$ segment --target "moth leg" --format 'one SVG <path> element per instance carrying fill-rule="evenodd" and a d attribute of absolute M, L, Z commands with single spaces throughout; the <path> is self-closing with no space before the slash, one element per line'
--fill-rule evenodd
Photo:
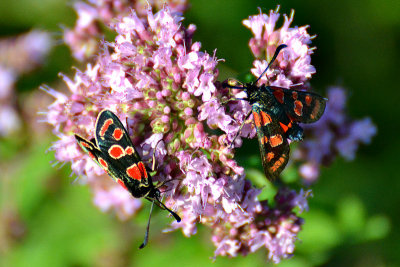
<path fill-rule="evenodd" d="M 246 116 L 241 125 L 235 136 L 232 141 L 230 145 L 230 148 L 232 148 L 232 144 L 233 146 L 235 140 L 238 136 L 240 134 L 241 130 L 248 119 L 252 113 L 251 110 Z"/>
<path fill-rule="evenodd" d="M 228 103 L 228 102 L 235 101 L 243 100 L 244 101 L 248 101 L 248 99 L 246 98 L 230 98 L 226 100 L 221 102 L 221 106 L 222 106 Z"/>
<path fill-rule="evenodd" d="M 222 83 L 222 87 L 224 88 L 237 89 L 244 89 L 244 84 L 241 82 L 235 79 L 231 79 L 231 78 L 227 80 Z"/>
<path fill-rule="evenodd" d="M 243 84 L 239 81 L 233 79 L 229 79 L 229 80 L 222 83 L 222 87 L 225 88 L 229 88 L 229 92 L 231 91 L 230 89 L 241 89 L 241 90 L 245 89 Z M 227 103 L 231 101 L 243 100 L 248 101 L 248 99 L 246 98 L 230 98 L 226 100 L 221 102 L 221 105 L 225 105 Z M 241 86 L 238 86 L 239 85 Z"/>
<path fill-rule="evenodd" d="M 148 166 L 145 166 L 147 172 L 150 173 L 155 171 L 155 161 L 156 163 L 155 157 L 156 149 L 158 145 L 162 140 L 161 138 L 156 144 L 155 148 L 153 149 L 152 158 L 152 166 L 151 170 Z"/>
<path fill-rule="evenodd" d="M 158 185 L 154 187 L 159 188 L 161 187 L 168 182 L 172 181 L 172 179 L 168 180 L 166 180 L 161 182 L 158 184 L 156 184 Z"/>
<path fill-rule="evenodd" d="M 181 181 L 184 179 L 182 178 L 173 178 L 175 179 L 164 180 L 166 181 L 158 182 L 160 183 L 156 185 L 155 188 L 159 188 L 163 186 L 164 185 L 169 182 L 179 180 L 177 181 Z M 172 187 L 171 189 L 163 191 L 163 193 L 169 191 L 173 189 Z"/>
<path fill-rule="evenodd" d="M 155 170 L 155 155 L 156 149 L 158 145 L 162 140 L 161 138 L 156 144 L 156 145 L 153 150 L 152 161 L 153 161 L 152 166 L 152 172 L 156 171 Z"/>

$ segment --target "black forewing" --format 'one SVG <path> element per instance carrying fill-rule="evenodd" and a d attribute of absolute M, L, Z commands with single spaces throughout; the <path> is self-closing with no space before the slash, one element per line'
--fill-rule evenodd
<path fill-rule="evenodd" d="M 296 122 L 307 123 L 312 123 L 319 120 L 323 114 L 325 110 L 326 104 L 327 99 L 315 93 L 282 88 L 278 87 L 270 86 L 272 92 L 277 99 L 282 105 L 286 113 L 292 120 Z"/>
<path fill-rule="evenodd" d="M 76 134 L 74 135 L 79 145 L 99 166 L 103 169 L 117 182 L 119 178 L 117 177 L 115 172 L 113 172 L 112 168 L 103 166 L 99 161 L 101 159 L 105 160 L 106 164 L 108 164 L 108 156 L 106 155 L 100 150 L 96 146 L 93 141 L 89 141 L 82 137 Z"/>
<path fill-rule="evenodd" d="M 108 158 L 110 162 L 114 167 L 118 177 L 123 177 L 129 180 L 139 186 L 137 183 L 140 180 L 133 179 L 127 175 L 126 170 L 130 167 L 142 161 L 139 155 L 136 151 L 134 147 L 127 131 L 119 119 L 115 114 L 108 110 L 104 110 L 100 112 L 100 113 L 96 122 L 96 141 L 99 148 L 103 153 L 108 155 Z M 121 157 L 117 158 L 113 158 L 110 153 L 110 149 L 114 146 L 118 146 L 122 148 L 125 154 Z M 151 179 L 149 175 L 147 179 L 143 174 L 140 183 L 146 185 L 151 184 Z M 118 139 L 115 138 L 115 132 L 119 129 L 123 135 Z M 133 149 L 131 154 L 129 154 L 125 151 L 130 148 Z"/>

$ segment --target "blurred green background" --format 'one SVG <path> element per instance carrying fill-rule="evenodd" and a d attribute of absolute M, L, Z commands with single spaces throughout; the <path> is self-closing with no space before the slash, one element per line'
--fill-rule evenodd
<path fill-rule="evenodd" d="M 314 198 L 310 199 L 310 211 L 302 215 L 306 221 L 293 258 L 281 262 L 280 266 L 296 267 L 315 266 L 400 266 L 400 176 L 396 167 L 399 162 L 398 152 L 400 148 L 398 105 L 400 99 L 397 79 L 399 70 L 396 60 L 400 60 L 400 1 L 380 1 L 376 0 L 358 1 L 302 1 L 288 0 L 281 3 L 281 13 L 290 13 L 291 8 L 296 10 L 293 26 L 310 25 L 309 32 L 318 36 L 312 43 L 317 49 L 311 60 L 318 72 L 311 81 L 314 88 L 322 94 L 329 85 L 341 85 L 349 90 L 348 113 L 354 118 L 370 116 L 378 128 L 378 134 L 369 146 L 361 146 L 355 161 L 349 162 L 339 158 L 330 168 L 324 168 L 318 182 L 312 186 Z M 212 264 L 213 248 L 208 229 L 200 227 L 197 236 L 185 239 L 179 231 L 168 236 L 160 233 L 170 220 L 162 213 L 156 211 L 152 220 L 150 244 L 146 249 L 138 251 L 137 246 L 142 240 L 148 213 L 146 207 L 135 219 L 121 223 L 113 214 L 101 212 L 93 206 L 89 189 L 72 183 L 69 166 L 59 169 L 51 167 L 50 161 L 54 159 L 53 153 L 44 153 L 55 139 L 51 134 L 37 134 L 21 131 L 16 135 L 0 139 L 0 266 L 181 266 L 206 266 Z M 194 23 L 198 27 L 194 39 L 201 42 L 204 49 L 211 53 L 217 47 L 217 56 L 226 60 L 221 65 L 221 80 L 230 76 L 249 72 L 253 60 L 247 43 L 252 34 L 240 23 L 244 19 L 259 12 L 256 7 L 262 7 L 264 13 L 276 8 L 276 1 L 233 0 L 205 1 L 195 0 L 190 2 L 192 6 L 186 14 L 185 24 Z M 75 19 L 70 0 L 1 0 L 0 5 L 0 37 L 19 34 L 37 28 L 51 32 L 56 41 L 61 39 L 61 26 L 66 25 L 72 27 Z M 73 73 L 71 65 L 80 66 L 73 61 L 66 46 L 59 45 L 53 49 L 45 64 L 39 69 L 22 77 L 17 84 L 18 105 L 25 106 L 26 100 L 43 83 L 58 87 L 58 72 Z M 218 257 L 213 266 L 268 266 L 264 249 L 254 254 L 231 259 Z M 254 157 L 258 160 L 259 155 L 252 155 L 250 150 L 241 150 L 239 159 L 247 167 L 259 168 L 260 164 L 246 164 L 243 158 Z M 248 140 L 249 147 L 257 146 L 256 140 Z M 47 128 L 43 123 L 35 126 Z M 37 112 L 32 104 L 32 113 Z"/>

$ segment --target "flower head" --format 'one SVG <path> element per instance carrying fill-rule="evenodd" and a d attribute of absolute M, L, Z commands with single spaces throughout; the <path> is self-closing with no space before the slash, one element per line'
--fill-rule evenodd
<path fill-rule="evenodd" d="M 234 150 L 229 146 L 251 106 L 243 101 L 236 101 L 225 106 L 220 102 L 230 96 L 229 90 L 223 89 L 217 79 L 218 75 L 216 55 L 202 52 L 200 43 L 192 41 L 195 25 L 190 25 L 186 28 L 181 25 L 182 18 L 163 8 L 157 14 L 147 11 L 145 20 L 134 11 L 111 25 L 117 36 L 114 42 L 105 42 L 101 53 L 96 62 L 84 71 L 77 70 L 74 79 L 62 76 L 70 91 L 68 95 L 60 93 L 50 88 L 43 88 L 56 99 L 46 112 L 45 120 L 54 127 L 54 132 L 59 138 L 52 147 L 58 160 L 64 162 L 70 162 L 74 172 L 87 177 L 87 181 L 95 193 L 95 204 L 103 210 L 113 209 L 123 220 L 134 214 L 140 207 L 136 199 L 125 197 L 115 190 L 122 190 L 111 179 L 106 183 L 98 177 L 105 174 L 74 142 L 73 134 L 77 133 L 89 139 L 94 136 L 94 126 L 97 115 L 103 109 L 111 110 L 124 122 L 136 149 L 147 164 L 156 149 L 156 172 L 152 181 L 169 181 L 161 190 L 167 206 L 176 211 L 182 219 L 181 223 L 173 222 L 168 230 L 181 229 L 186 236 L 196 234 L 198 222 L 213 228 L 213 241 L 217 248 L 214 255 L 234 255 L 252 252 L 263 246 L 269 250 L 270 258 L 277 262 L 293 253 L 294 243 L 302 221 L 292 210 L 299 205 L 304 209 L 306 205 L 301 193 L 284 190 L 277 195 L 276 206 L 270 207 L 267 202 L 258 201 L 259 190 L 246 180 L 244 170 L 234 159 Z M 242 136 L 255 136 L 255 131 L 251 125 L 246 125 L 242 130 Z M 240 145 L 240 138 L 236 143 L 236 147 Z"/>
<path fill-rule="evenodd" d="M 70 48 L 74 57 L 78 60 L 82 61 L 86 60 L 98 52 L 100 48 L 99 41 L 105 34 L 103 26 L 107 27 L 116 19 L 120 19 L 129 15 L 130 11 L 134 9 L 137 16 L 142 18 L 147 16 L 149 10 L 153 9 L 158 10 L 162 9 L 164 5 L 169 7 L 172 12 L 180 13 L 186 10 L 188 6 L 185 0 L 175 0 L 165 1 L 156 0 L 142 1 L 138 0 L 130 1 L 108 0 L 95 1 L 87 0 L 74 3 L 74 8 L 78 17 L 75 25 L 73 29 L 65 28 L 64 37 L 64 41 Z"/>
<path fill-rule="evenodd" d="M 235 137 L 251 108 L 247 101 L 233 101 L 223 104 L 232 97 L 243 98 L 244 91 L 224 89 L 218 81 L 218 60 L 215 52 L 211 54 L 201 51 L 201 44 L 192 40 L 196 27 L 190 24 L 186 29 L 181 23 L 183 18 L 166 7 L 154 14 L 150 9 L 140 9 L 130 12 L 129 7 L 117 1 L 106 1 L 90 4 L 76 3 L 79 16 L 76 29 L 65 34 L 77 58 L 83 59 L 97 51 L 97 42 L 95 36 L 99 34 L 98 21 L 107 23 L 116 34 L 114 42 L 103 42 L 98 57 L 83 71 L 77 70 L 74 78 L 61 75 L 70 92 L 65 94 L 48 87 L 42 88 L 55 99 L 45 114 L 45 121 L 52 125 L 54 134 L 59 138 L 52 146 L 57 160 L 63 162 L 71 162 L 71 168 L 76 174 L 88 177 L 84 180 L 94 191 L 94 204 L 104 211 L 113 210 L 120 219 L 127 219 L 136 214 L 141 207 L 141 200 L 136 199 L 111 179 L 80 149 L 72 135 L 76 133 L 89 139 L 95 136 L 95 121 L 100 111 L 108 109 L 114 112 L 124 124 L 136 149 L 144 162 L 150 166 L 152 155 L 156 156 L 153 183 L 166 182 L 160 189 L 166 206 L 177 212 L 182 219 L 180 223 L 173 221 L 167 231 L 181 229 L 185 236 L 196 234 L 198 224 L 204 224 L 213 230 L 212 242 L 216 245 L 215 256 L 222 255 L 234 256 L 251 253 L 264 246 L 268 251 L 268 258 L 277 263 L 293 254 L 298 233 L 303 223 L 298 214 L 308 209 L 307 199 L 312 192 L 301 190 L 297 192 L 281 186 L 272 202 L 259 200 L 261 190 L 254 187 L 246 178 L 245 169 L 234 160 L 234 148 L 242 145 L 241 137 L 255 137 L 254 123 L 245 123 L 238 138 Z M 243 21 L 244 25 L 251 29 L 254 35 L 249 44 L 255 57 L 253 73 L 257 77 L 263 72 L 277 47 L 284 43 L 289 46 L 280 55 L 260 82 L 287 88 L 310 89 L 309 80 L 316 70 L 311 64 L 311 56 L 313 49 L 309 47 L 312 38 L 307 31 L 307 27 L 290 27 L 294 13 L 284 17 L 284 24 L 279 28 L 275 28 L 280 15 L 278 9 L 267 14 L 260 13 Z M 325 116 L 318 122 L 305 127 L 306 139 L 293 151 L 292 158 L 301 162 L 299 173 L 310 181 L 318 178 L 320 165 L 329 162 L 338 154 L 350 159 L 354 158 L 356 148 L 360 142 L 368 143 L 377 130 L 370 120 L 352 121 L 344 113 L 346 95 L 342 89 L 330 89 L 328 95 L 329 101 Z M 187 3 L 174 1 L 176 9 L 184 9 Z M 85 33 L 78 37 L 77 32 Z"/>
<path fill-rule="evenodd" d="M 289 18 L 285 13 L 283 26 L 276 30 L 276 24 L 280 16 L 279 7 L 274 11 L 270 11 L 269 15 L 263 14 L 260 9 L 260 14 L 254 16 L 250 16 L 248 19 L 243 21 L 243 24 L 253 32 L 254 37 L 250 39 L 249 45 L 252 52 L 256 59 L 253 63 L 254 67 L 251 72 L 257 77 L 265 70 L 277 47 L 282 44 L 285 44 L 289 47 L 282 51 L 275 62 L 275 66 L 268 71 L 265 76 L 260 79 L 260 83 L 264 84 L 268 82 L 271 85 L 287 88 L 301 85 L 301 89 L 306 89 L 307 85 L 306 83 L 316 71 L 314 66 L 311 65 L 311 55 L 314 51 L 308 47 L 312 38 L 307 31 L 308 26 L 296 27 L 290 27 L 294 17 L 294 11 L 292 11 Z"/>

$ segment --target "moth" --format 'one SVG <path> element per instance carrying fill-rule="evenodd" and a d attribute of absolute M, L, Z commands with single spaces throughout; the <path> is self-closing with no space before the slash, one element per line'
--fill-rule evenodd
<path fill-rule="evenodd" d="M 158 186 L 153 185 L 152 178 L 140 157 L 134 147 L 127 131 L 117 116 L 112 112 L 108 110 L 104 110 L 99 113 L 96 121 L 95 132 L 95 138 L 89 141 L 75 133 L 75 137 L 80 147 L 104 170 L 119 184 L 124 188 L 130 192 L 133 197 L 138 198 L 145 198 L 152 202 L 150 213 L 148 221 L 144 240 L 139 249 L 144 247 L 148 244 L 148 239 L 151 215 L 153 208 L 155 202 L 161 209 L 166 209 L 179 223 L 182 219 L 174 212 L 165 206 L 160 200 L 160 191 L 158 188 L 164 184 L 162 183 Z M 153 170 L 154 168 L 154 154 L 153 156 Z"/>
<path fill-rule="evenodd" d="M 259 77 L 253 82 L 243 84 L 234 80 L 229 80 L 223 83 L 224 88 L 242 89 L 246 93 L 247 98 L 236 100 L 244 100 L 249 102 L 252 110 L 246 117 L 245 122 L 252 113 L 257 133 L 264 172 L 267 178 L 272 180 L 278 177 L 285 167 L 289 159 L 290 146 L 287 140 L 298 141 L 303 139 L 303 130 L 298 123 L 312 123 L 318 121 L 324 113 L 327 99 L 315 93 L 265 85 L 257 86 L 258 81 L 267 71 L 278 55 L 281 50 L 288 46 L 282 43 L 276 50 L 272 58 L 267 67 Z M 238 132 L 239 133 L 243 123 Z"/>

